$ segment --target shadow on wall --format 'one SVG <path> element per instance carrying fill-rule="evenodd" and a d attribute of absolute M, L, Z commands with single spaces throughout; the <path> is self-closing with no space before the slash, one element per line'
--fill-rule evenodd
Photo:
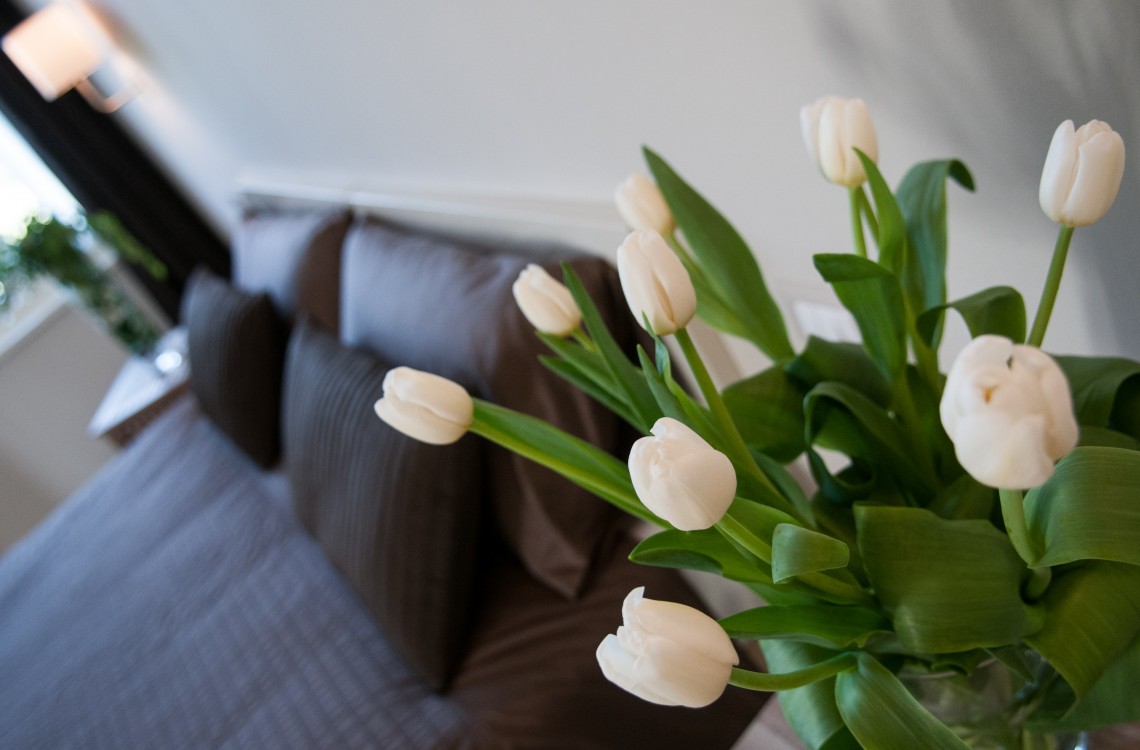
<path fill-rule="evenodd" d="M 1079 233 L 1080 263 L 1105 299 L 1096 303 L 1116 313 L 1103 325 L 1111 327 L 1119 353 L 1140 358 L 1140 329 L 1134 321 L 1138 314 L 1136 288 L 1140 230 L 1140 51 L 1140 5 L 1128 0 L 1098 0 L 1073 4 L 1062 0 L 1010 0 L 1001 4 L 938 0 L 914 5 L 881 2 L 842 7 L 832 4 L 817 12 L 816 22 L 826 47 L 860 85 L 860 94 L 894 107 L 905 102 L 907 118 L 944 135 L 973 152 L 985 155 L 988 171 L 1000 173 L 1010 189 L 1036 190 L 1044 157 L 1055 126 L 1067 118 L 1079 125 L 1093 118 L 1106 121 L 1122 135 L 1128 150 L 1124 180 L 1114 208 L 1106 220 Z"/>

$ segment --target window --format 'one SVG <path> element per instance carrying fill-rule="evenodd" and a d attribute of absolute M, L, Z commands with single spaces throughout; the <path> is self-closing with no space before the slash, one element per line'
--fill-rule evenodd
<path fill-rule="evenodd" d="M 0 117 L 0 237 L 12 240 L 21 236 L 27 218 L 32 215 L 55 216 L 65 222 L 75 222 L 80 215 L 80 208 L 74 198 L 5 118 Z M 62 293 L 56 284 L 45 278 L 10 301 L 8 309 L 0 313 L 0 350 L 6 349 L 62 303 Z M 0 295 L 9 294 L 0 281 Z"/>

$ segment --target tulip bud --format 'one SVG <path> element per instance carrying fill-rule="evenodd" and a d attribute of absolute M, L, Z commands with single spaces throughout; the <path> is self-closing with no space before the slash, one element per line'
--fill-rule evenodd
<path fill-rule="evenodd" d="M 994 335 L 983 335 L 975 339 L 959 354 L 950 371 L 940 405 L 941 422 L 954 444 L 959 462 L 971 476 L 986 486 L 1010 489 L 1027 489 L 1041 485 L 1053 474 L 1054 463 L 1075 447 L 1079 435 L 1067 378 L 1053 359 L 1035 347 L 1013 344 L 1009 339 Z"/>
<path fill-rule="evenodd" d="M 690 277 L 679 259 L 660 234 L 651 230 L 632 232 L 617 250 L 617 262 L 620 280 L 627 303 L 637 322 L 644 327 L 647 316 L 652 332 L 660 336 L 674 333 L 688 324 L 696 311 L 696 294 Z"/>
<path fill-rule="evenodd" d="M 801 109 L 800 117 L 802 135 L 810 156 L 818 165 L 825 178 L 830 182 L 847 187 L 857 187 L 867 178 L 861 161 L 853 149 L 857 148 L 865 153 L 872 161 L 877 163 L 878 153 L 876 132 L 868 110 L 863 100 L 826 96 Z"/>
<path fill-rule="evenodd" d="M 675 228 L 674 218 L 664 197 L 657 185 L 643 174 L 637 173 L 631 175 L 615 189 L 615 200 L 619 213 L 627 225 L 634 231 L 653 230 L 662 235 L 669 235 Z"/>
<path fill-rule="evenodd" d="M 1044 165 L 1039 190 L 1039 198 L 1042 209 L 1052 221 L 1071 227 L 1086 226 L 1096 222 L 1105 215 L 1115 200 L 1123 175 L 1125 155 L 1123 140 L 1108 124 L 1094 119 L 1074 131 L 1073 120 L 1066 120 L 1055 131 Z"/>
<path fill-rule="evenodd" d="M 566 337 L 578 328 L 581 322 L 581 314 L 569 290 L 560 282 L 555 279 L 543 268 L 534 264 L 529 264 L 520 274 L 512 287 L 512 292 L 516 302 L 526 319 L 540 332 L 559 337 Z"/>
<path fill-rule="evenodd" d="M 374 404 L 376 414 L 386 423 L 403 433 L 422 442 L 439 445 L 454 443 L 466 433 L 473 419 L 473 401 L 463 387 L 445 378 L 406 367 L 398 367 L 389 371 L 383 380 L 383 397 Z"/>
<path fill-rule="evenodd" d="M 616 635 L 607 635 L 595 653 L 606 678 L 623 689 L 649 702 L 671 706 L 704 707 L 719 698 L 727 686 L 733 666 L 739 664 L 739 657 L 726 633 L 714 619 L 693 608 L 679 603 L 644 599 L 644 587 L 638 587 L 627 595 L 622 608 L 624 625 L 617 629 Z"/>
<path fill-rule="evenodd" d="M 635 442 L 630 453 L 628 464 L 635 492 L 648 509 L 680 530 L 689 531 L 709 528 L 722 518 L 734 499 L 737 485 L 735 471 L 731 462 L 726 456 L 713 448 L 696 433 L 681 422 L 668 417 L 658 419 L 651 431 L 653 437 L 643 437 Z"/>

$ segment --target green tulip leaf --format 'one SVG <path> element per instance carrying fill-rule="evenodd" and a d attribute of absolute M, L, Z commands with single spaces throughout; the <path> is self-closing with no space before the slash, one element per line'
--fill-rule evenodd
<path fill-rule="evenodd" d="M 880 602 L 892 619 L 897 636 L 908 649 L 920 653 L 947 653 L 1007 645 L 1041 628 L 1042 612 L 1024 603 L 1020 593 L 1025 567 L 1006 536 L 985 520 L 945 520 L 925 509 L 859 505 L 855 509 L 858 545 L 865 570 Z"/>
<path fill-rule="evenodd" d="M 811 750 L 860 750 L 860 746 L 845 726 L 835 702 L 835 677 L 798 688 L 780 692 L 777 697 L 784 716 L 801 741 Z M 808 644 L 785 640 L 764 640 L 761 645 L 768 668 L 779 673 L 790 672 L 806 668 L 835 656 L 839 652 Z"/>
<path fill-rule="evenodd" d="M 767 455 L 752 451 L 754 461 L 779 492 L 801 516 L 811 521 L 813 513 L 810 503 L 793 475 L 777 461 Z"/>
<path fill-rule="evenodd" d="M 922 447 L 929 452 L 929 459 L 939 483 L 943 487 L 952 483 L 964 473 L 956 455 L 955 446 L 946 433 L 941 421 L 940 412 L 940 403 L 942 392 L 941 374 L 938 383 L 932 384 L 921 375 L 917 366 L 907 365 L 907 382 L 913 404 L 918 430 L 921 435 Z M 928 496 L 920 501 L 919 505 L 926 506 L 932 499 Z"/>
<path fill-rule="evenodd" d="M 1140 441 L 1129 435 L 1107 428 L 1082 425 L 1080 429 L 1080 433 L 1078 445 L 1084 447 L 1109 447 L 1120 448 L 1132 451 L 1140 451 Z"/>
<path fill-rule="evenodd" d="M 1080 424 L 1098 427 L 1108 427 L 1140 440 L 1140 362 L 1119 358 L 1076 357 L 1059 356 L 1055 359 L 1068 378 L 1073 395 L 1074 409 Z"/>
<path fill-rule="evenodd" d="M 1002 335 L 1018 344 L 1025 340 L 1027 323 L 1024 302 L 1019 292 L 1009 286 L 996 286 L 955 301 L 927 309 L 917 318 L 916 325 L 919 334 L 927 345 L 934 345 L 941 328 L 943 314 L 946 309 L 953 309 L 960 313 L 972 337 L 988 334 Z"/>
<path fill-rule="evenodd" d="M 507 449 L 550 469 L 635 517 L 660 525 L 661 521 L 641 503 L 634 491 L 626 464 L 603 450 L 555 427 L 542 420 L 478 399 L 474 399 L 474 415 L 471 431 Z"/>
<path fill-rule="evenodd" d="M 747 340 L 752 340 L 751 332 L 746 324 L 732 307 L 721 295 L 706 276 L 702 268 L 688 252 L 677 244 L 675 238 L 667 238 L 692 281 L 697 300 L 696 315 L 712 327 Z"/>
<path fill-rule="evenodd" d="M 1026 642 L 1048 660 L 1067 682 L 1078 702 L 1083 698 L 1140 633 L 1140 567 L 1112 562 L 1093 562 L 1057 573 L 1042 601 L 1048 613 L 1044 629 L 1026 638 Z"/>
<path fill-rule="evenodd" d="M 1024 504 L 1026 522 L 1033 548 L 1044 551 L 1039 559 L 1033 562 L 1037 566 L 1053 566 L 1087 559 L 1108 560 L 1140 565 L 1140 458 L 1140 452 L 1114 447 L 1079 447 L 1059 462 L 1053 475 L 1045 484 L 1026 493 Z"/>
<path fill-rule="evenodd" d="M 647 433 L 660 414 L 656 401 L 640 369 L 633 364 L 622 351 L 610 333 L 596 307 L 583 286 L 577 274 L 569 264 L 563 263 L 564 281 L 581 312 L 586 327 L 611 375 L 613 381 L 620 390 L 629 412 L 637 421 L 633 425 L 643 433 Z"/>
<path fill-rule="evenodd" d="M 860 607 L 846 607 L 819 605 L 811 606 L 772 606 L 768 605 L 748 610 L 720 620 L 720 624 L 732 638 L 751 640 L 768 640 L 775 639 L 800 641 L 828 647 L 843 647 L 853 644 L 862 646 L 871 634 L 890 629 L 890 623 L 881 615 L 872 610 Z"/>
<path fill-rule="evenodd" d="M 741 324 L 740 330 L 730 331 L 751 341 L 775 362 L 792 358 L 793 352 L 781 312 L 767 288 L 755 257 L 741 236 L 722 214 L 686 182 L 655 152 L 645 147 L 643 151 L 648 165 L 677 222 L 693 251 L 695 264 L 728 310 L 734 311 Z"/>
<path fill-rule="evenodd" d="M 997 499 L 997 491 L 978 482 L 967 474 L 963 474 L 948 486 L 943 487 L 929 507 L 930 510 L 940 517 L 952 520 L 976 519 L 983 520 L 990 518 Z"/>
<path fill-rule="evenodd" d="M 922 162 L 911 168 L 898 186 L 896 195 L 905 220 L 909 254 L 906 260 L 903 281 L 912 311 L 925 310 L 943 305 L 947 299 L 946 273 L 948 252 L 948 244 L 946 187 L 951 178 L 968 191 L 974 191 L 973 177 L 964 163 L 957 159 Z M 936 350 L 941 337 L 942 313 L 937 313 L 927 343 Z"/>
<path fill-rule="evenodd" d="M 948 654 L 931 655 L 929 665 L 929 671 L 933 673 L 943 672 L 950 670 L 966 675 L 971 674 L 983 663 L 992 657 L 989 649 L 976 649 L 970 651 Z"/>
<path fill-rule="evenodd" d="M 735 530 L 739 531 L 738 537 L 744 537 L 751 553 L 768 562 L 771 562 L 771 543 L 776 527 L 782 524 L 797 524 L 796 520 L 787 513 L 762 503 L 738 497 L 734 500 L 721 523 L 732 522 Z"/>
<path fill-rule="evenodd" d="M 637 351 L 645 378 L 663 416 L 672 418 L 687 424 L 688 420 L 684 410 L 676 398 L 670 391 L 663 376 L 641 346 L 638 344 Z M 695 428 L 697 432 L 701 433 L 701 429 Z M 708 435 L 701 434 L 708 440 Z"/>
<path fill-rule="evenodd" d="M 711 444 L 724 452 L 726 441 L 721 430 L 707 408 L 694 400 L 685 389 L 673 378 L 670 352 L 660 337 L 650 331 L 649 335 L 655 340 L 655 364 L 660 377 L 654 378 L 651 387 L 657 397 L 657 390 L 662 384 L 669 395 L 661 394 L 661 398 L 668 399 L 680 409 L 684 417 L 676 417 L 681 421 L 685 422 Z M 647 377 L 651 377 L 650 369 L 654 365 L 648 364 L 648 358 L 639 346 L 639 357 Z"/>
<path fill-rule="evenodd" d="M 714 529 L 689 532 L 667 529 L 651 536 L 639 543 L 629 555 L 631 561 L 644 565 L 701 571 L 715 574 L 730 580 L 745 582 L 772 583 L 770 567 L 745 556 Z"/>
<path fill-rule="evenodd" d="M 894 382 L 903 376 L 906 362 L 906 320 L 902 289 L 897 276 L 885 267 L 863 258 L 847 254 L 817 254 L 812 258 L 815 266 L 825 281 L 831 284 L 840 301 L 854 316 L 867 352 L 881 372 L 889 381 Z"/>
<path fill-rule="evenodd" d="M 875 204 L 875 211 L 878 223 L 878 244 L 879 250 L 878 263 L 896 276 L 901 274 L 906 236 L 906 232 L 903 214 L 898 203 L 874 161 L 857 148 L 854 149 L 864 168 Z"/>
<path fill-rule="evenodd" d="M 807 454 L 809 468 L 819 488 L 819 494 L 831 504 L 846 507 L 859 500 L 865 500 L 872 495 L 878 484 L 878 473 L 862 459 L 854 459 L 852 464 L 837 473 L 832 473 L 823 457 L 815 449 L 808 449 Z"/>
<path fill-rule="evenodd" d="M 579 372 L 614 398 L 621 399 L 624 395 L 624 391 L 614 379 L 602 355 L 598 351 L 587 349 L 575 341 L 538 332 L 537 336 L 555 355 L 569 363 Z"/>
<path fill-rule="evenodd" d="M 538 337 L 559 357 L 540 356 L 540 360 L 546 367 L 590 396 L 635 428 L 639 427 L 640 419 L 625 400 L 625 391 L 616 381 L 600 352 L 587 349 L 575 342 L 539 332 Z"/>
<path fill-rule="evenodd" d="M 873 657 L 865 653 L 858 653 L 858 669 L 838 674 L 836 678 L 835 699 L 839 712 L 850 731 L 864 747 L 879 750 L 913 750 L 918 747 L 927 750 L 969 750 L 967 745 L 918 703 L 897 678 Z"/>
<path fill-rule="evenodd" d="M 1027 657 L 1027 651 L 1024 647 L 1019 645 L 1015 646 L 1011 645 L 985 650 L 984 653 L 991 655 L 1003 664 L 1020 679 L 1024 680 L 1027 684 L 1035 681 L 1033 666 Z"/>
<path fill-rule="evenodd" d="M 612 395 L 609 391 L 602 387 L 586 373 L 581 370 L 574 362 L 545 355 L 540 355 L 539 360 L 545 367 L 580 390 L 636 428 L 638 421 L 625 403 Z"/>
<path fill-rule="evenodd" d="M 856 390 L 837 382 L 824 382 L 812 389 L 805 398 L 805 442 L 810 446 L 819 445 L 841 451 L 855 460 L 856 471 L 872 466 L 889 474 L 899 487 L 918 497 L 933 497 L 937 492 L 938 484 L 928 457 L 915 450 L 921 448 L 908 439 L 902 429 L 884 409 Z M 835 481 L 816 456 L 811 465 L 817 481 Z"/>
<path fill-rule="evenodd" d="M 891 387 L 860 345 L 847 342 L 834 342 L 811 336 L 799 355 L 784 367 L 789 375 L 809 389 L 822 382 L 831 381 L 842 383 L 858 391 L 881 407 L 888 407 L 892 399 Z"/>
<path fill-rule="evenodd" d="M 741 552 L 767 564 L 766 572 L 771 572 L 772 540 L 776 527 L 782 524 L 799 525 L 793 517 L 768 505 L 737 497 L 725 515 L 717 525 Z M 848 571 L 833 571 L 828 573 L 807 573 L 777 585 L 787 590 L 810 594 L 821 600 L 838 604 L 868 604 L 872 599 Z"/>
<path fill-rule="evenodd" d="M 850 551 L 845 543 L 828 535 L 791 524 L 780 524 L 775 527 L 772 538 L 772 570 L 773 580 L 778 583 L 809 573 L 845 568 L 850 560 Z"/>
<path fill-rule="evenodd" d="M 787 375 L 783 367 L 776 365 L 760 373 L 732 385 L 724 390 L 722 397 L 742 437 L 750 447 L 783 462 L 790 461 L 804 451 L 803 435 L 804 431 L 803 400 L 806 391 Z"/>
<path fill-rule="evenodd" d="M 1101 676 L 1091 687 L 1080 702 L 1075 703 L 1075 696 L 1066 681 L 1056 681 L 1039 710 L 1030 717 L 1029 726 L 1040 732 L 1073 732 L 1086 731 L 1119 724 L 1140 722 L 1140 690 L 1136 689 L 1137 677 L 1140 673 L 1140 636 L 1136 636 L 1122 654 L 1104 670 Z"/>

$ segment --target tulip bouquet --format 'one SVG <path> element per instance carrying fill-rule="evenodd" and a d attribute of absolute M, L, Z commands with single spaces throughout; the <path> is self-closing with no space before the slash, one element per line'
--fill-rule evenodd
<path fill-rule="evenodd" d="M 631 551 L 634 562 L 712 572 L 748 587 L 768 604 L 717 621 L 692 608 L 631 592 L 621 611 L 624 624 L 600 644 L 596 657 L 609 680 L 655 703 L 700 707 L 713 701 L 729 686 L 777 692 L 789 722 L 809 748 L 1052 747 L 1044 735 L 1140 720 L 1140 365 L 1126 358 L 1052 357 L 1041 346 L 1074 229 L 1101 219 L 1115 199 L 1123 171 L 1124 143 L 1105 123 L 1061 124 L 1047 153 L 1040 188 L 1041 208 L 1061 227 L 1045 287 L 1031 327 L 1021 294 L 1003 285 L 951 300 L 946 287 L 948 183 L 973 190 L 973 177 L 959 160 L 926 161 L 911 168 L 893 190 L 878 169 L 876 134 L 863 102 L 827 97 L 801 112 L 807 149 L 828 181 L 848 188 L 855 252 L 815 255 L 813 264 L 859 325 L 861 345 L 812 338 L 796 353 L 752 252 L 726 219 L 653 151 L 644 151 L 653 179 L 636 175 L 617 189 L 618 207 L 633 231 L 618 250 L 618 272 L 631 312 L 655 341 L 654 351 L 621 352 L 570 268 L 561 283 L 533 266 L 515 284 L 516 301 L 552 352 L 547 365 L 644 433 L 624 462 L 537 419 L 472 398 L 451 382 L 401 368 L 390 376 L 376 412 L 395 427 L 428 442 L 448 442 L 471 430 L 560 473 L 632 515 L 662 527 Z M 936 675 L 970 677 L 996 672 L 1019 685 L 997 723 L 945 718 L 908 681 Z M 719 392 L 685 329 L 694 316 L 759 348 L 774 365 Z M 945 318 L 960 315 L 973 338 L 943 376 L 937 356 Z M 741 670 L 730 638 L 759 640 L 768 672 Z M 701 400 L 677 384 L 665 338 L 672 336 L 694 375 Z M 806 492 L 786 467 L 803 455 L 814 481 Z"/>

